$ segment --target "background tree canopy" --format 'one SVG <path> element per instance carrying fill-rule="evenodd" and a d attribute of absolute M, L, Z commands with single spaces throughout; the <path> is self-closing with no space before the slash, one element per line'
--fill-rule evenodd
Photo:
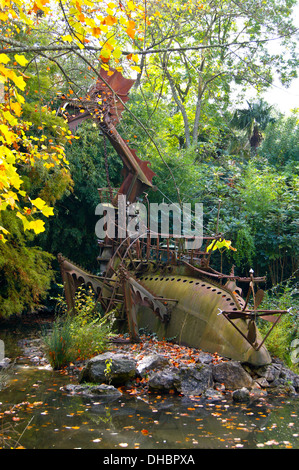
<path fill-rule="evenodd" d="M 72 137 L 63 114 L 62 97 L 83 97 L 97 78 L 100 67 L 113 67 L 136 79 L 118 131 L 142 159 L 151 161 L 157 189 L 147 194 L 151 202 L 202 202 L 204 207 L 204 231 L 206 235 L 215 234 L 219 204 L 221 200 L 218 228 L 237 250 L 212 254 L 215 269 L 230 270 L 232 263 L 241 276 L 253 268 L 258 276 L 267 274 L 268 287 L 278 284 L 298 273 L 298 231 L 299 109 L 286 117 L 263 100 L 263 92 L 278 78 L 283 86 L 288 86 L 297 75 L 298 59 L 292 15 L 296 0 L 241 1 L 223 0 L 146 1 L 98 2 L 90 0 L 20 1 L 0 0 L 0 80 L 4 88 L 4 98 L 1 104 L 0 153 L 0 295 L 1 315 L 6 316 L 36 307 L 46 295 L 55 274 L 60 277 L 54 257 L 60 252 L 86 268 L 96 272 L 98 251 L 95 233 L 95 208 L 99 201 L 97 188 L 107 186 L 107 176 L 115 189 L 121 185 L 121 162 L 111 146 L 105 155 L 103 139 L 92 120 L 84 122 Z M 254 100 L 246 99 L 249 87 L 257 92 Z"/>

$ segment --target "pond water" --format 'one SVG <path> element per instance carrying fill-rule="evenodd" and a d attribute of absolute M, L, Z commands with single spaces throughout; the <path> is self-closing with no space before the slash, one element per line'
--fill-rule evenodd
<path fill-rule="evenodd" d="M 14 432 L 18 433 L 16 440 L 19 445 L 27 449 L 136 449 L 168 450 L 173 449 L 229 449 L 286 448 L 299 449 L 299 432 L 298 425 L 299 399 L 295 397 L 274 397 L 269 395 L 248 404 L 237 404 L 224 395 L 222 400 L 215 401 L 169 395 L 150 394 L 137 396 L 126 393 L 112 401 L 106 401 L 97 397 L 70 396 L 60 388 L 71 382 L 73 378 L 58 371 L 54 371 L 46 367 L 36 367 L 22 359 L 17 359 L 14 367 L 7 372 L 6 387 L 0 391 L 0 423 L 14 427 Z M 8 357 L 19 354 L 16 344 L 20 336 L 15 334 L 5 335 L 6 353 Z M 7 440 L 0 442 L 0 447 L 9 445 Z"/>

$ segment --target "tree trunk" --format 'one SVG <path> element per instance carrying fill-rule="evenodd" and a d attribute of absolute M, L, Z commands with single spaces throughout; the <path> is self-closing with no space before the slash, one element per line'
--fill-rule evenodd
<path fill-rule="evenodd" d="M 189 122 L 186 110 L 181 101 L 176 90 L 175 85 L 171 76 L 165 66 L 164 69 L 170 85 L 172 93 L 172 95 L 182 115 L 184 123 L 185 139 L 186 148 L 189 148 L 191 144 L 191 138 L 190 131 Z"/>

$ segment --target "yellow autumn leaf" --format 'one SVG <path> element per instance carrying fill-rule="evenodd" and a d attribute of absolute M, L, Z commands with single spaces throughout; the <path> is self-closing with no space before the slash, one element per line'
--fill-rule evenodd
<path fill-rule="evenodd" d="M 72 36 L 70 34 L 68 35 L 62 36 L 61 39 L 65 42 L 72 42 L 73 40 Z"/>
<path fill-rule="evenodd" d="M 18 122 L 18 121 L 15 116 L 13 116 L 9 111 L 5 111 L 1 113 L 3 117 L 11 126 L 15 126 Z"/>
<path fill-rule="evenodd" d="M 4 243 L 8 242 L 7 241 L 7 240 L 2 233 L 1 235 L 0 233 L 0 241 Z"/>
<path fill-rule="evenodd" d="M 26 56 L 22 55 L 15 54 L 14 57 L 17 63 L 19 63 L 19 65 L 24 66 L 28 63 L 28 60 L 24 57 Z"/>
<path fill-rule="evenodd" d="M 119 19 L 119 23 L 123 25 L 127 25 L 127 21 L 124 17 L 120 17 Z"/>
<path fill-rule="evenodd" d="M 15 163 L 15 154 L 10 149 L 5 146 L 1 146 L 0 149 L 0 154 L 1 152 L 2 156 L 5 156 L 5 162 L 10 165 Z"/>
<path fill-rule="evenodd" d="M 133 1 L 130 0 L 127 4 L 127 7 L 132 11 L 134 11 L 136 8 L 136 6 Z"/>
<path fill-rule="evenodd" d="M 15 169 L 14 167 L 13 169 L 13 173 L 10 177 L 10 178 L 9 182 L 11 186 L 12 186 L 18 190 L 23 182 L 23 181 L 18 174 Z"/>
<path fill-rule="evenodd" d="M 25 101 L 25 98 L 21 95 L 15 90 L 14 89 L 14 93 L 16 100 L 17 98 L 18 103 L 22 103 L 22 105 Z"/>
<path fill-rule="evenodd" d="M 5 21 L 8 19 L 8 14 L 3 12 L 0 12 L 0 20 Z"/>
<path fill-rule="evenodd" d="M 54 215 L 53 208 L 53 207 L 46 206 L 48 205 L 40 198 L 37 198 L 31 201 L 32 205 L 33 205 L 42 212 L 43 215 L 47 217 Z"/>
<path fill-rule="evenodd" d="M 31 203 L 36 207 L 38 208 L 36 209 L 42 210 L 45 205 L 46 205 L 45 201 L 40 198 L 35 198 L 37 199 L 31 200 Z"/>
<path fill-rule="evenodd" d="M 1 141 L 8 144 L 9 145 L 13 143 L 16 139 L 16 137 L 14 133 L 9 130 L 8 126 L 4 124 L 0 124 L 0 130 L 3 135 L 4 135 L 4 139 L 0 137 Z"/>
<path fill-rule="evenodd" d="M 20 76 L 16 75 L 13 71 L 8 71 L 11 73 L 7 74 L 8 78 L 9 78 L 14 82 L 17 87 L 23 91 L 24 91 L 26 84 L 22 76 Z"/>
<path fill-rule="evenodd" d="M 216 244 L 215 241 L 215 239 L 207 248 L 207 252 L 211 250 L 214 251 L 217 249 L 225 248 L 230 249 L 234 251 L 237 251 L 237 249 L 231 246 L 231 242 L 230 240 L 220 239 L 222 240 L 217 240 Z"/>
<path fill-rule="evenodd" d="M 10 106 L 13 112 L 18 116 L 22 115 L 21 114 L 21 105 L 17 102 L 11 102 Z"/>
<path fill-rule="evenodd" d="M 9 231 L 7 230 L 2 226 L 0 226 L 0 231 L 1 231 L 5 234 L 9 234 Z"/>
<path fill-rule="evenodd" d="M 141 73 L 141 68 L 138 66 L 131 66 L 131 69 L 137 71 L 139 73 Z"/>
<path fill-rule="evenodd" d="M 1 53 L 0 56 L 0 62 L 5 64 L 9 62 L 10 60 L 10 58 L 5 54 Z"/>
<path fill-rule="evenodd" d="M 122 53 L 122 52 L 119 48 L 115 48 L 112 53 L 113 57 L 117 59 L 119 59 L 121 57 Z"/>
<path fill-rule="evenodd" d="M 55 215 L 54 214 L 54 212 L 53 207 L 45 206 L 42 210 L 43 215 L 47 217 Z"/>
<path fill-rule="evenodd" d="M 25 218 L 25 216 L 18 211 L 16 214 L 16 216 L 22 220 L 26 219 Z"/>
<path fill-rule="evenodd" d="M 105 33 L 108 32 L 108 26 L 104 24 L 100 24 L 99 27 L 101 30 L 101 31 Z"/>
<path fill-rule="evenodd" d="M 36 234 L 38 234 L 45 231 L 45 226 L 44 228 L 45 223 L 42 220 L 38 219 L 39 220 L 30 221 L 29 224 L 29 230 L 33 230 Z"/>
<path fill-rule="evenodd" d="M 136 28 L 135 22 L 131 20 L 128 21 L 128 25 L 126 31 L 129 37 L 130 36 L 133 40 L 136 32 L 135 26 Z"/>

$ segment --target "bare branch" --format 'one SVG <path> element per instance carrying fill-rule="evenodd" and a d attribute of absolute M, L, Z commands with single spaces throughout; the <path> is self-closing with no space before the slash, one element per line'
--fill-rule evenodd
<path fill-rule="evenodd" d="M 260 44 L 269 42 L 279 40 L 285 37 L 293 36 L 294 32 L 290 35 L 283 35 L 278 37 L 272 38 L 239 42 L 233 41 L 229 43 L 206 45 L 191 46 L 179 47 L 154 49 L 122 51 L 122 55 L 128 55 L 132 54 L 139 55 L 144 55 L 162 53 L 177 52 L 202 50 L 207 49 L 228 48 L 232 46 L 247 46 L 251 44 Z M 73 52 L 82 50 L 78 45 L 59 45 L 45 46 L 41 45 L 37 46 L 27 46 L 4 36 L 0 35 L 0 41 L 13 46 L 9 48 L 1 47 L 0 53 L 6 53 L 33 52 L 37 53 L 41 52 L 62 51 L 71 51 Z M 96 52 L 102 50 L 102 47 L 90 45 L 84 45 L 84 50 Z"/>

